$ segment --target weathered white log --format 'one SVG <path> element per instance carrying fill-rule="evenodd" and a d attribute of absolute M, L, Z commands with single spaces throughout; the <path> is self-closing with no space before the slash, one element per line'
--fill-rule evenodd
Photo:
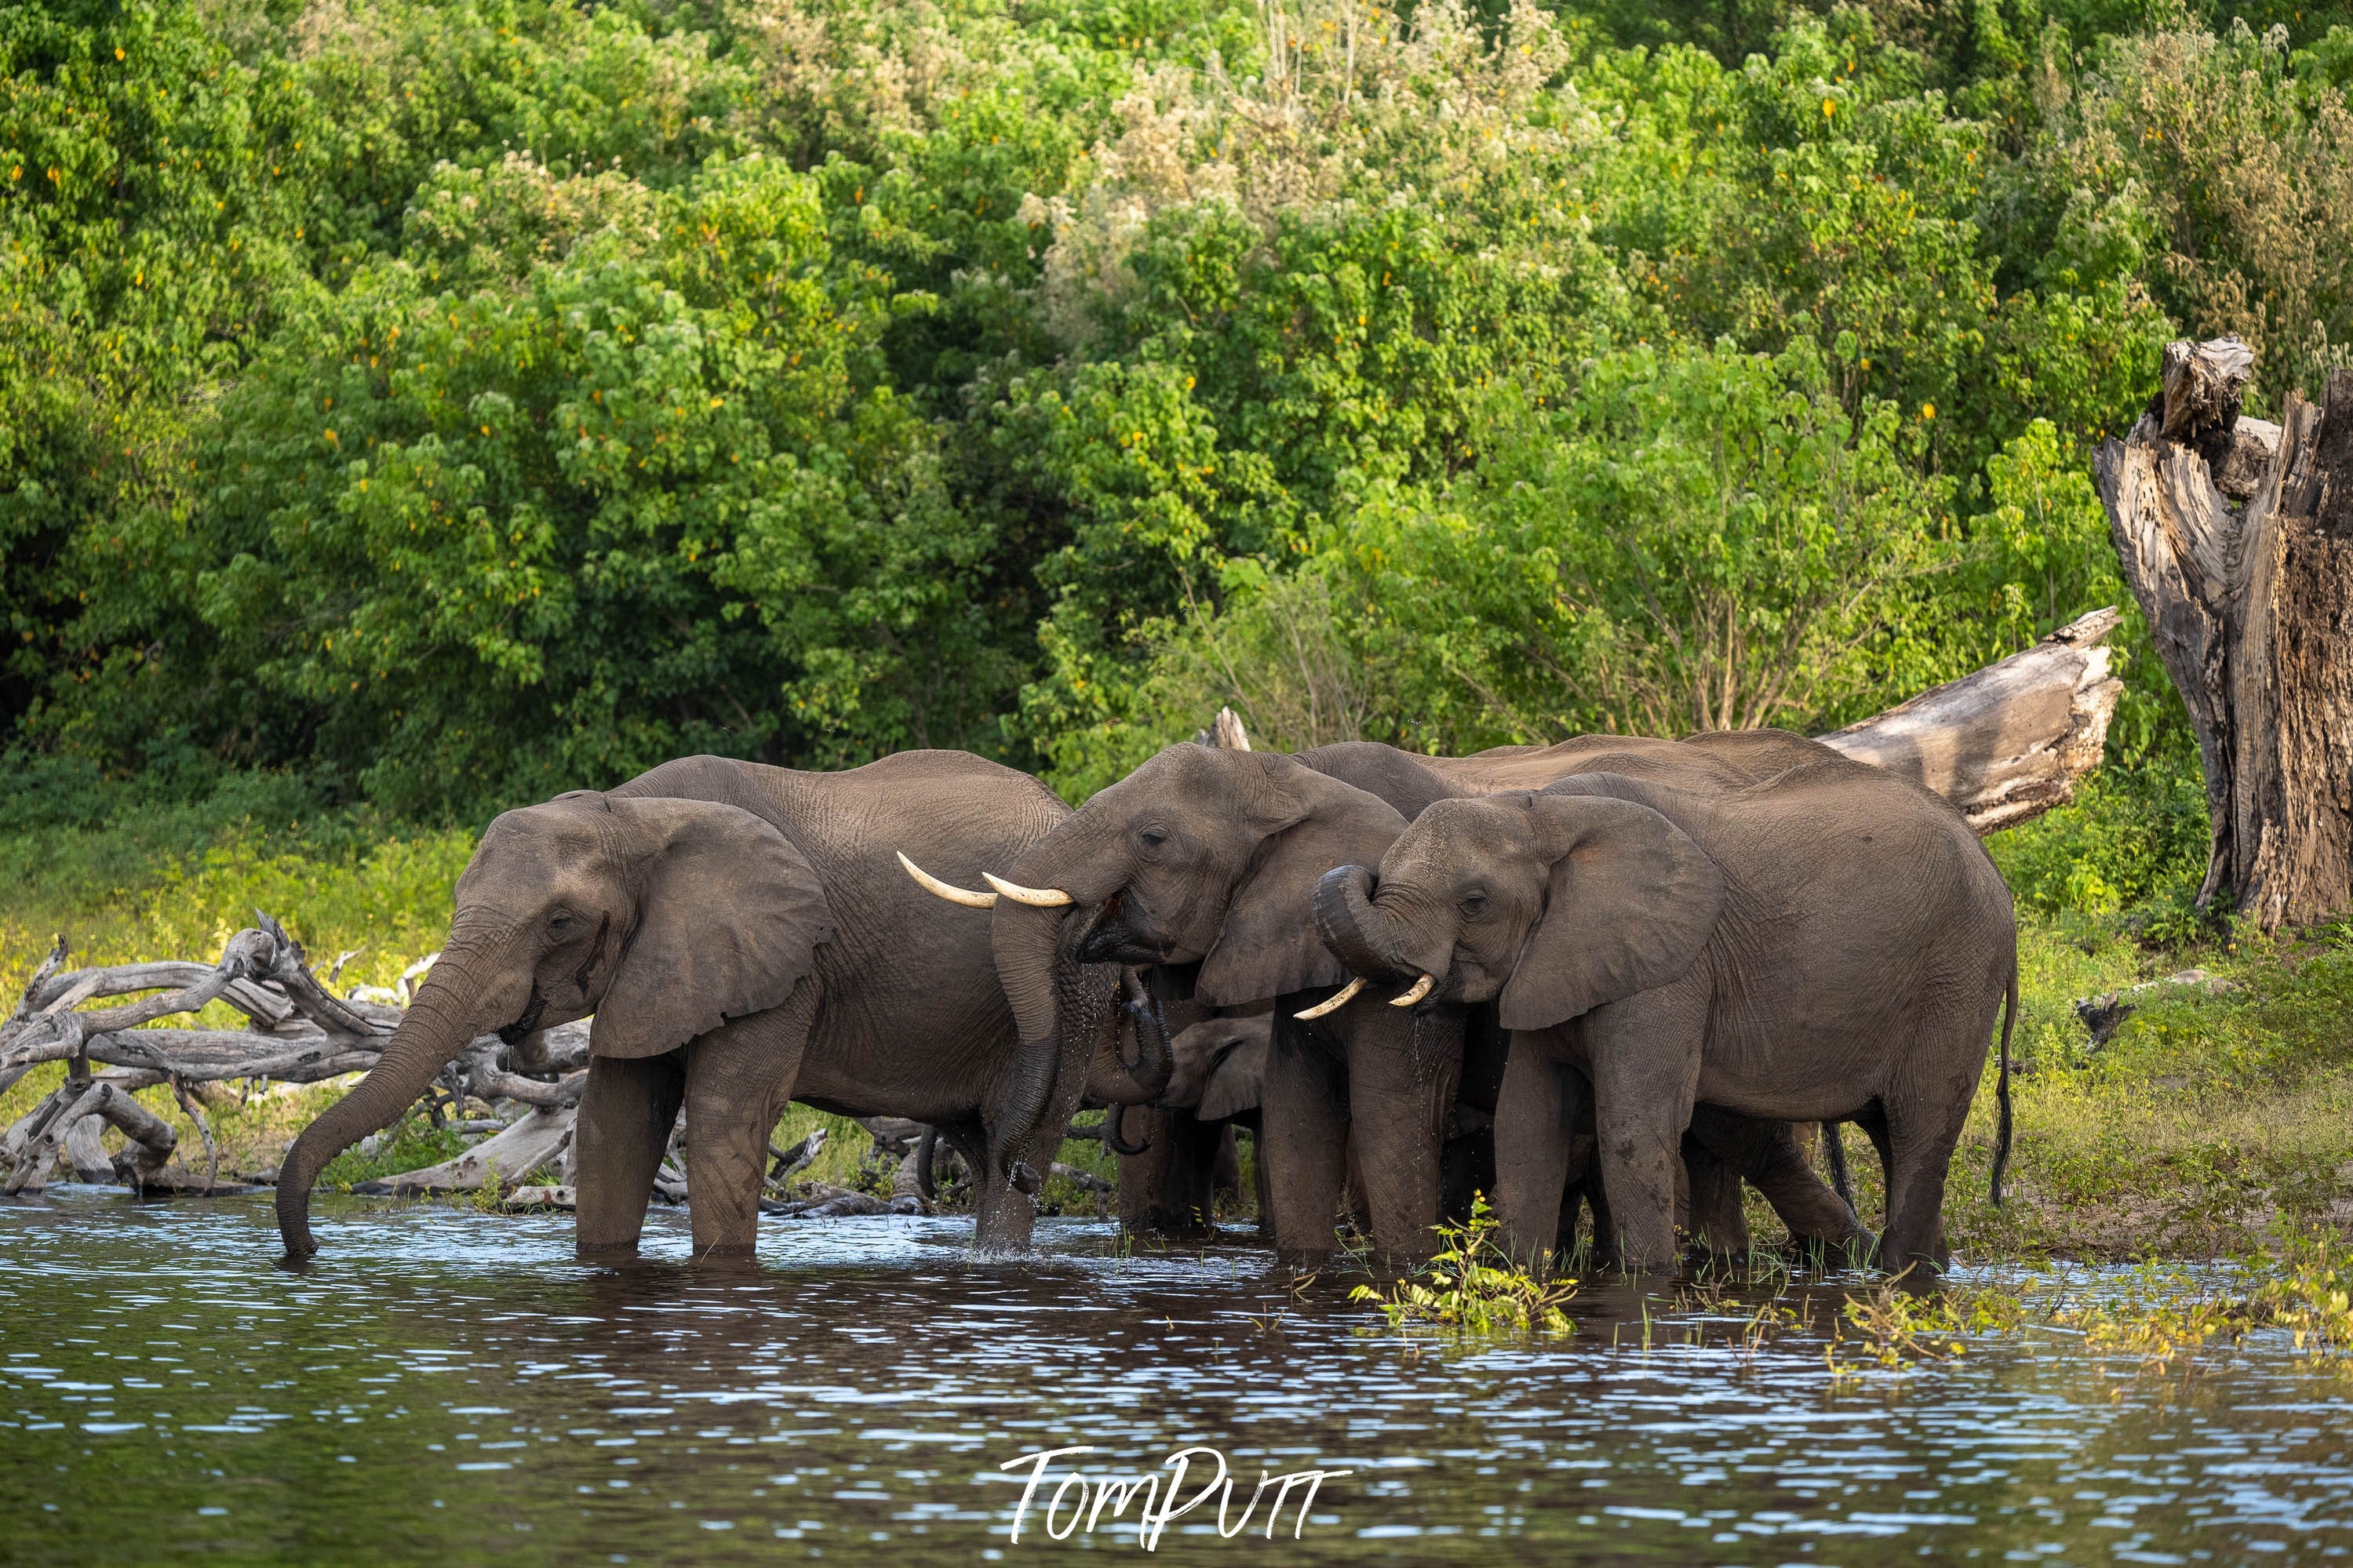
<path fill-rule="evenodd" d="M 573 1136 L 578 1113 L 576 1106 L 553 1110 L 534 1110 L 496 1136 L 441 1164 L 354 1184 L 353 1192 L 373 1194 L 413 1194 L 470 1191 L 495 1182 L 504 1188 L 550 1163 L 559 1161 Z"/>
<path fill-rule="evenodd" d="M 2088 613 L 2018 654 L 1920 694 L 1870 719 L 1817 739 L 1844 753 L 1914 780 L 1954 803 L 1980 835 L 2013 826 L 2073 800 L 2079 777 L 2098 765 L 2122 684 L 2109 673 L 2112 651 L 2099 645 L 2119 622 L 2119 610 L 2109 606 Z M 1231 709 L 1221 709 L 1210 728 L 1199 733 L 1203 743 L 1248 751 L 1248 739 Z"/>
<path fill-rule="evenodd" d="M 2168 347 L 2159 397 L 2125 437 L 2104 443 L 2094 466 L 2123 571 L 2147 618 L 2158 652 L 2186 704 L 2200 743 L 2212 835 L 2200 904 L 2221 900 L 2267 929 L 2317 922 L 2353 908 L 2353 372 L 2332 373 L 2321 405 L 2289 391 L 2279 426 L 2239 416 L 2239 394 L 2253 363 L 2243 344 L 2229 339 Z"/>
<path fill-rule="evenodd" d="M 829 1140 L 827 1129 L 818 1128 L 808 1133 L 789 1150 L 777 1150 L 772 1142 L 769 1150 L 773 1162 L 770 1173 L 764 1182 L 764 1189 L 772 1196 L 780 1196 L 792 1177 L 813 1163 Z"/>
<path fill-rule="evenodd" d="M 507 1213 L 547 1208 L 576 1210 L 576 1189 L 568 1183 L 552 1185 L 533 1185 L 516 1188 L 502 1198 L 499 1206 Z"/>
<path fill-rule="evenodd" d="M 94 1182 L 123 1179 L 136 1186 L 163 1169 L 176 1146 L 176 1133 L 133 1098 L 129 1085 L 114 1079 L 71 1079 L 8 1131 L 13 1168 L 5 1193 L 41 1192 L 60 1153 L 67 1154 L 79 1180 Z M 107 1122 L 121 1128 L 130 1141 L 120 1160 L 106 1154 L 98 1135 Z"/>
<path fill-rule="evenodd" d="M 113 965 L 96 969 L 67 971 L 40 977 L 26 993 L 33 1010 L 43 1011 L 58 1005 L 69 992 L 79 992 L 71 1005 L 93 997 L 118 995 L 163 989 L 182 990 L 202 984 L 218 966 L 177 960 Z M 268 982 L 235 979 L 224 990 L 220 998 L 254 1019 L 273 1025 L 295 1016 L 295 1007 L 283 992 Z"/>
<path fill-rule="evenodd" d="M 7 1191 L 39 1191 L 61 1153 L 83 1179 L 127 1181 L 144 1191 L 242 1191 L 217 1180 L 217 1149 L 188 1087 L 233 1079 L 315 1082 L 374 1068 L 403 1014 L 398 1006 L 337 998 L 310 973 L 301 944 L 267 913 L 258 913 L 258 925 L 231 937 L 217 964 L 167 960 L 69 971 L 62 937 L 38 968 L 0 1030 L 0 1089 L 39 1063 L 61 1059 L 110 1068 L 98 1078 L 74 1078 L 0 1135 L 0 1163 L 11 1168 Z M 586 1082 L 582 1071 L 550 1081 L 512 1070 L 494 1035 L 477 1041 L 468 1054 L 464 1088 L 482 1097 L 518 1100 L 551 1113 L 576 1105 Z M 167 1164 L 175 1135 L 132 1096 L 138 1090 L 168 1083 L 205 1135 L 207 1160 L 202 1176 Z M 575 1022 L 532 1037 L 529 1064 L 533 1071 L 586 1066 L 588 1026 Z M 246 1030 L 146 1026 L 174 1014 L 196 1011 L 214 1000 L 227 1001 L 254 1021 Z M 513 1165 L 533 1150 L 492 1141 L 469 1156 L 496 1160 L 508 1181 L 528 1168 Z M 121 1157 L 107 1157 L 97 1130 L 109 1121 L 132 1141 Z M 76 1011 L 93 999 L 137 994 L 138 1000 L 115 1007 Z M 438 1173 L 427 1182 L 440 1191 L 476 1184 L 480 1177 L 447 1187 Z M 683 1179 L 672 1172 L 670 1196 L 683 1194 Z M 517 1128 L 539 1129 L 529 1116 Z M 556 1144 L 568 1155 L 568 1136 Z"/>
<path fill-rule="evenodd" d="M 2108 673 L 2112 651 L 2099 645 L 2119 622 L 2120 611 L 2109 606 L 2086 615 L 2018 654 L 1919 695 L 1862 722 L 1817 738 L 1828 746 L 1908 778 L 1954 803 L 1981 836 L 2014 825 L 2073 799 L 2077 778 L 2098 764 L 2122 683 Z"/>

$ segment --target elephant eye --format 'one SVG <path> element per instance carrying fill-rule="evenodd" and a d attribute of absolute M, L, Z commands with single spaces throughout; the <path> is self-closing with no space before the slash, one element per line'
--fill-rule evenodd
<path fill-rule="evenodd" d="M 574 924 L 574 919 L 569 913 L 560 912 L 552 915 L 548 922 L 551 930 L 559 932 L 568 930 Z"/>
<path fill-rule="evenodd" d="M 1165 828 L 1157 826 L 1152 826 L 1141 829 L 1138 836 L 1142 844 L 1148 848 L 1159 848 L 1166 843 L 1168 835 Z"/>
<path fill-rule="evenodd" d="M 1463 893 L 1459 900 L 1460 906 L 1465 914 L 1474 916 L 1483 911 L 1487 904 L 1487 898 L 1482 890 L 1474 889 Z"/>

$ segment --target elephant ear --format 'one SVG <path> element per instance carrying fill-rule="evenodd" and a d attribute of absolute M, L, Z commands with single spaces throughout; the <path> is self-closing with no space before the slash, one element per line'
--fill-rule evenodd
<path fill-rule="evenodd" d="M 1211 1070 L 1195 1114 L 1202 1121 L 1221 1121 L 1259 1108 L 1271 1046 L 1270 1020 L 1253 1020 L 1261 1026 L 1246 1031 L 1237 1042 L 1226 1049 Z"/>
<path fill-rule="evenodd" d="M 1401 814 L 1378 797 L 1274 753 L 1256 753 L 1251 763 L 1267 770 L 1271 788 L 1252 817 L 1264 835 L 1236 885 L 1216 943 L 1201 963 L 1196 994 L 1209 1005 L 1237 1007 L 1315 987 L 1342 984 L 1352 976 L 1315 934 L 1310 899 L 1323 874 L 1337 866 L 1377 863 L 1407 826 Z"/>
<path fill-rule="evenodd" d="M 623 851 L 639 879 L 636 926 L 625 942 L 618 967 L 601 998 L 590 1026 L 593 1056 L 638 1058 L 668 1052 L 732 1019 L 777 1007 L 815 968 L 815 951 L 833 936 L 833 919 L 819 879 L 807 859 L 773 824 L 738 807 L 712 802 L 653 798 L 609 799 L 609 809 L 623 826 Z"/>
<path fill-rule="evenodd" d="M 1725 879 L 1717 865 L 1686 833 L 1654 808 L 1624 799 L 1547 790 L 1529 797 L 1543 852 L 1551 858 L 1545 910 L 1525 942 L 1514 973 L 1499 997 L 1499 1019 L 1505 1029 L 1542 1029 L 1683 975 L 1698 959 L 1714 932 L 1726 896 Z"/>

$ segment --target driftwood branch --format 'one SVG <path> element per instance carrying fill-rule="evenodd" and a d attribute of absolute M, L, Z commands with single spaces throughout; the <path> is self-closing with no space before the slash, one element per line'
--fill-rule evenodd
<path fill-rule="evenodd" d="M 503 1191 L 546 1164 L 560 1163 L 573 1139 L 577 1114 L 576 1106 L 556 1110 L 536 1109 L 501 1132 L 450 1161 L 431 1167 L 354 1184 L 353 1192 L 373 1194 L 415 1194 L 473 1190 L 496 1182 Z"/>
<path fill-rule="evenodd" d="M 272 917 L 259 912 L 256 925 L 231 937 L 216 964 L 170 960 L 70 970 L 63 937 L 40 964 L 0 1029 L 0 1089 L 45 1061 L 69 1062 L 68 1081 L 0 1135 L 0 1164 L 8 1168 L 5 1193 L 39 1192 L 62 1157 L 82 1180 L 113 1180 L 143 1191 L 219 1191 L 217 1146 L 192 1091 L 205 1084 L 240 1079 L 312 1083 L 374 1068 L 405 1013 L 399 1005 L 337 996 L 311 972 L 301 944 Z M 574 1023 L 537 1033 L 512 1052 L 494 1035 L 477 1039 L 468 1050 L 456 1080 L 462 1093 L 533 1107 L 517 1127 L 543 1131 L 532 1116 L 573 1113 L 586 1083 L 587 1026 Z M 133 1097 L 140 1090 L 168 1084 L 206 1142 L 206 1170 L 202 1176 L 169 1164 L 177 1135 Z M 246 1016 L 246 1029 L 162 1023 L 199 1011 L 217 1000 Z M 468 1157 L 496 1163 L 511 1178 L 532 1167 L 512 1163 L 531 1151 L 491 1142 Z M 108 1155 L 98 1139 L 109 1124 L 130 1140 L 121 1155 Z M 110 1007 L 85 1005 L 116 997 L 135 998 Z"/>
<path fill-rule="evenodd" d="M 2240 416 L 2240 395 L 2253 362 L 2243 343 L 2227 339 L 2167 348 L 2159 393 L 2130 433 L 2098 451 L 2094 467 L 2123 571 L 2148 620 L 2155 647 L 2185 702 L 2200 746 L 2212 839 L 2200 903 L 2222 902 L 2269 928 L 2316 922 L 2353 908 L 2353 372 L 2334 372 L 2319 405 L 2290 391 L 2278 425 Z"/>

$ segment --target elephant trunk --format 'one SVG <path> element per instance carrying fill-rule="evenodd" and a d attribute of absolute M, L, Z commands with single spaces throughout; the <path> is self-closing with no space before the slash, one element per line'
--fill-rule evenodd
<path fill-rule="evenodd" d="M 1369 900 L 1373 874 L 1363 866 L 1341 866 L 1323 874 L 1311 898 L 1311 909 L 1317 931 L 1325 946 L 1355 973 L 1372 980 L 1388 981 L 1411 977 L 1420 973 L 1420 967 L 1399 955 L 1399 944 L 1390 938 L 1390 922 Z"/>
<path fill-rule="evenodd" d="M 528 984 L 503 988 L 518 992 L 511 1006 L 499 1005 L 511 998 L 480 996 L 470 965 L 460 958 L 447 955 L 437 963 L 380 1058 L 358 1085 L 306 1127 L 282 1162 L 275 1193 L 278 1218 L 287 1258 L 300 1260 L 318 1250 L 308 1220 L 308 1202 L 321 1171 L 345 1148 L 392 1122 L 425 1092 L 436 1076 L 483 1032 L 513 1022 L 528 1005 Z"/>
<path fill-rule="evenodd" d="M 1027 906 L 1001 900 L 994 911 L 993 941 L 999 978 L 1016 1019 L 1018 1041 L 1003 1117 L 992 1131 L 991 1168 L 1023 1190 L 1033 1190 L 1037 1174 L 1017 1165 L 1018 1152 L 1046 1115 L 1056 1088 L 1060 1054 L 1057 972 L 1064 910 Z"/>
<path fill-rule="evenodd" d="M 1122 1063 L 1145 1102 L 1155 1100 L 1166 1091 L 1174 1071 L 1174 1055 L 1164 1010 L 1158 998 L 1152 995 L 1135 971 L 1123 968 L 1121 978 L 1124 1009 L 1132 1022 L 1138 1054 L 1134 1064 Z"/>
<path fill-rule="evenodd" d="M 1107 1110 L 1101 1139 L 1106 1148 L 1115 1154 L 1133 1157 L 1147 1152 L 1151 1145 L 1148 1138 L 1132 1144 L 1125 1141 L 1124 1126 L 1127 1105 L 1114 1102 Z"/>
<path fill-rule="evenodd" d="M 1063 1049 L 1061 1004 L 1077 981 L 1063 939 L 1066 920 L 1090 926 L 1103 903 L 1124 879 L 1124 867 L 1107 877 L 1092 873 L 1058 874 L 1057 868 L 1084 864 L 1103 835 L 1087 819 L 1073 816 L 1030 847 L 1008 873 L 1012 881 L 1030 887 L 1061 889 L 1072 896 L 1071 907 L 1039 907 L 1000 897 L 992 912 L 992 944 L 1000 982 L 1017 1024 L 1018 1042 L 1001 1120 L 990 1129 L 992 1170 L 1023 1191 L 1035 1191 L 1039 1174 L 1018 1162 L 1018 1153 L 1043 1121 L 1054 1097 Z"/>

